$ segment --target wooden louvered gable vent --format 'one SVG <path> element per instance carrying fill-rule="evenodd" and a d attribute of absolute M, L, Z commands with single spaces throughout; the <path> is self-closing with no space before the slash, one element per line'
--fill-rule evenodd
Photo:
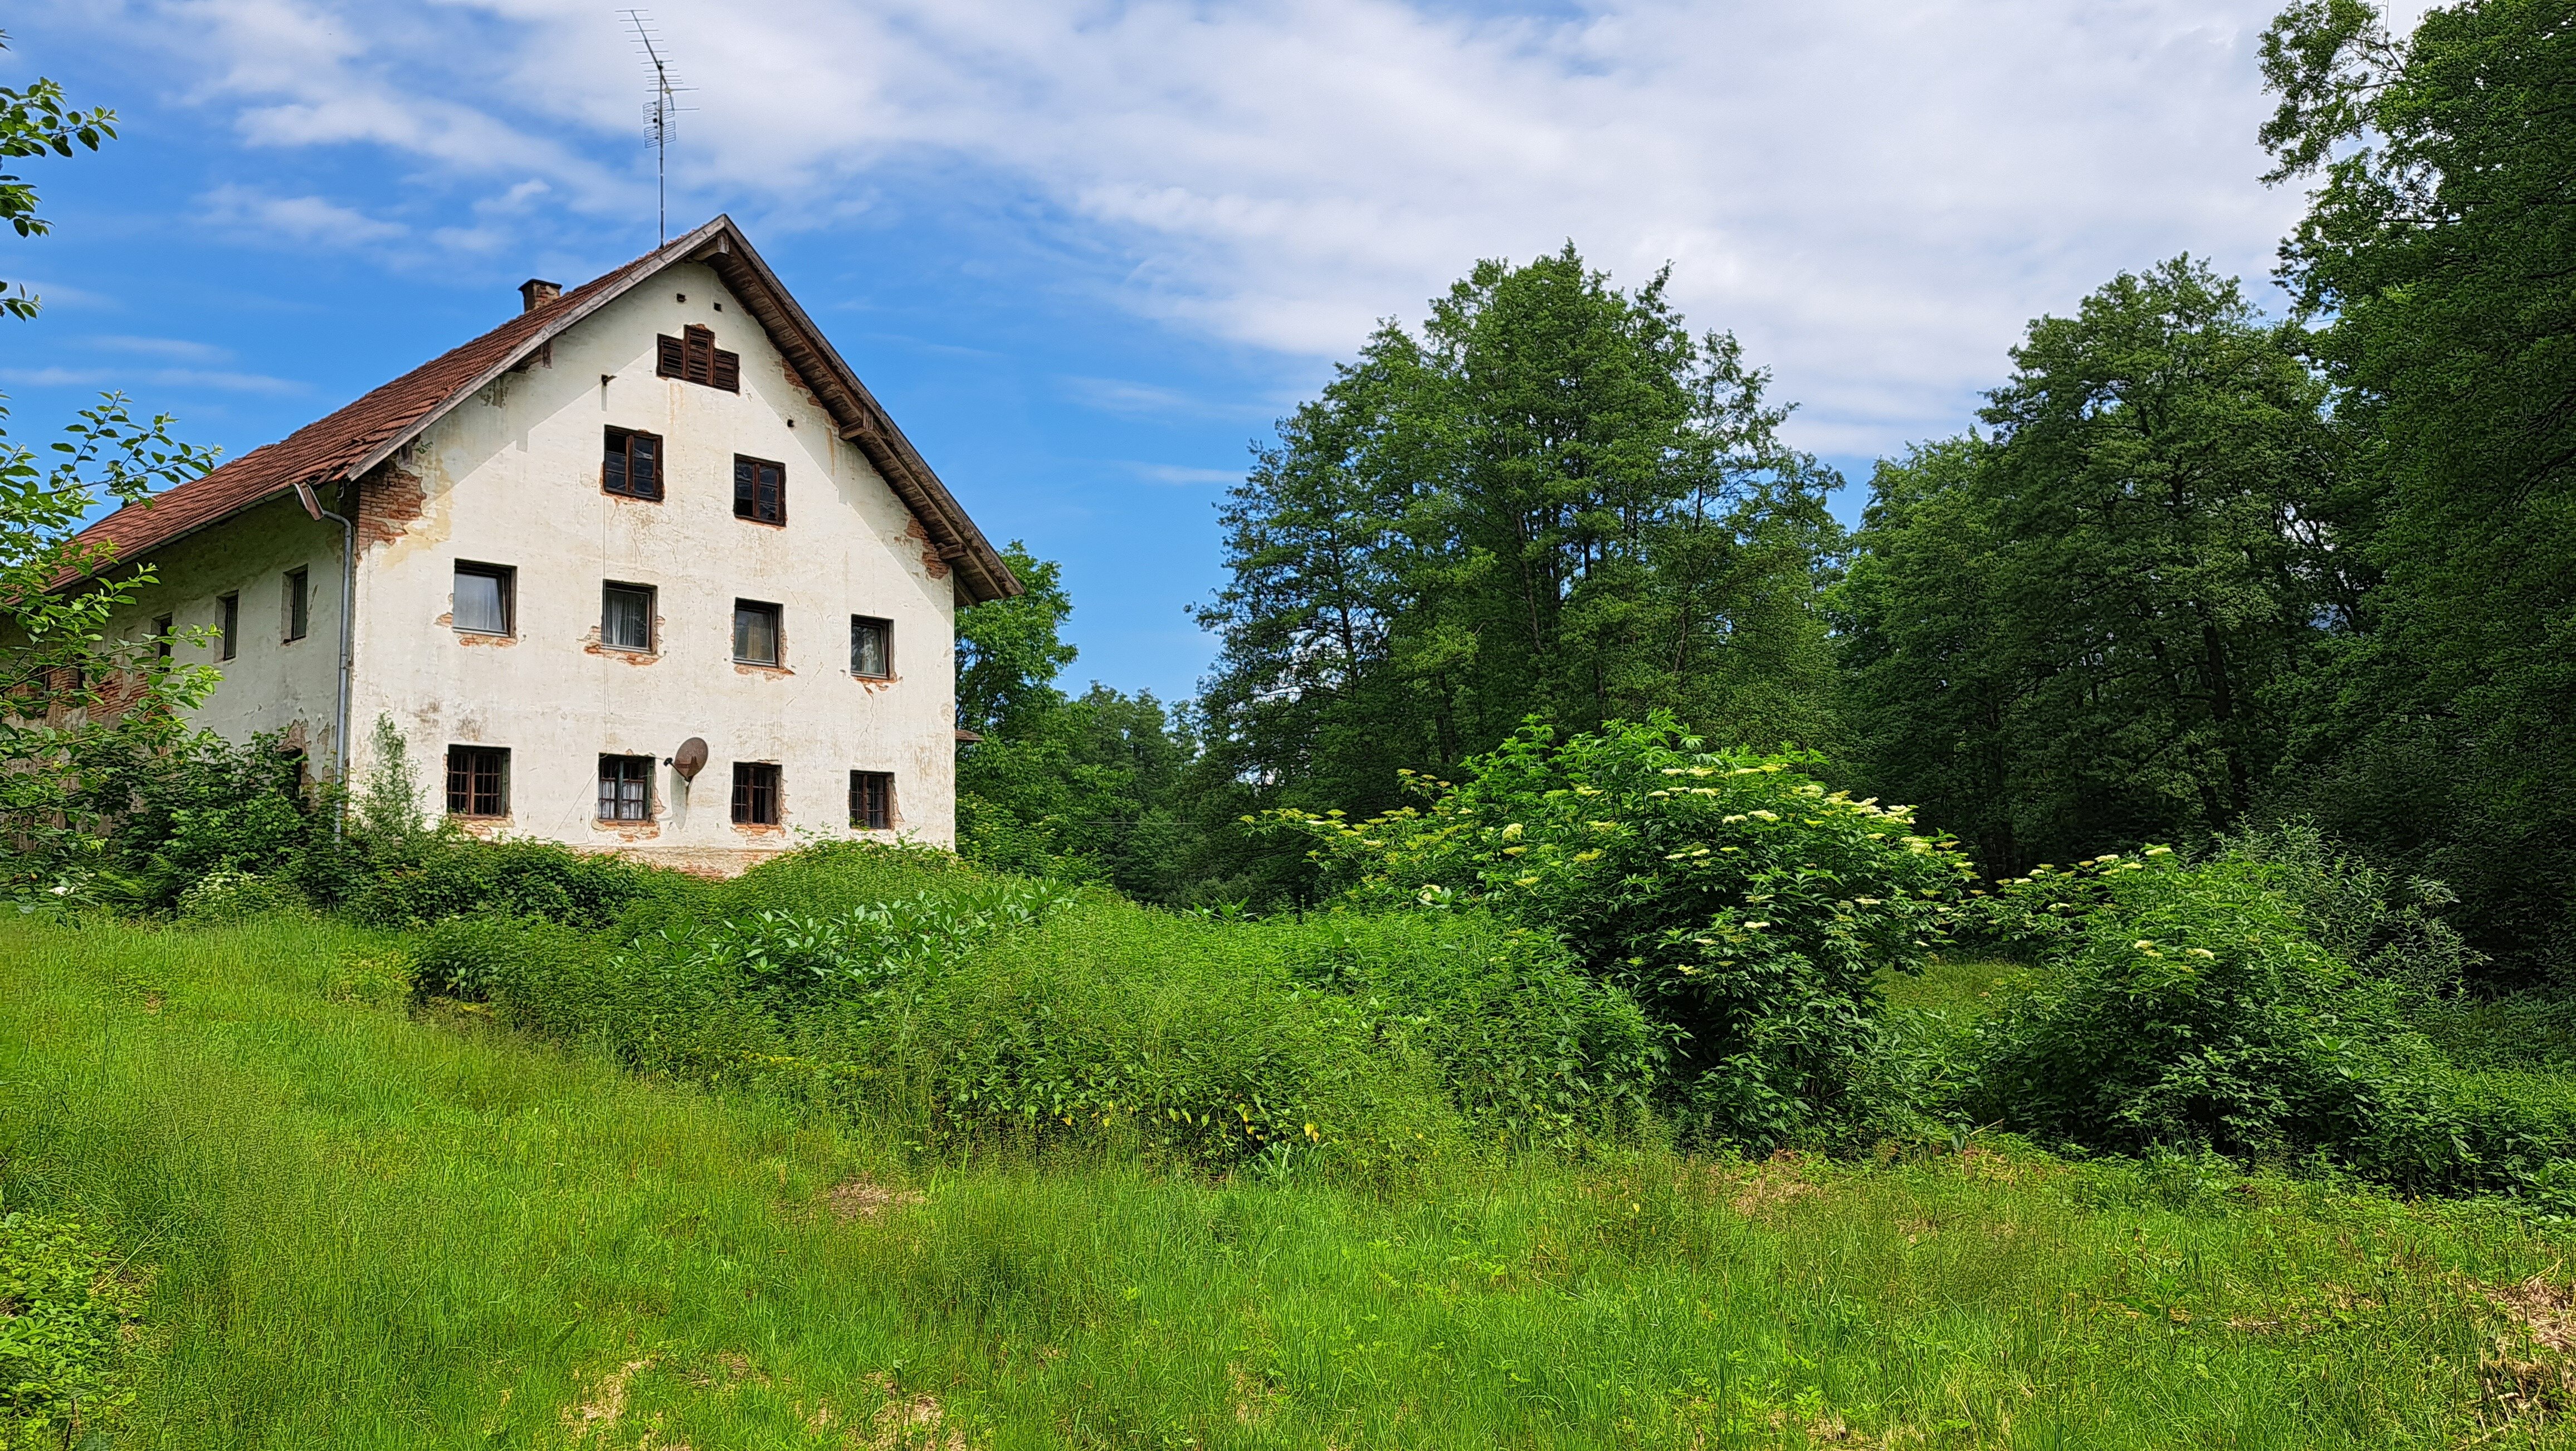
<path fill-rule="evenodd" d="M 657 376 L 675 378 L 731 392 L 740 392 L 738 353 L 715 348 L 712 330 L 700 325 L 688 325 L 679 338 L 663 335 L 657 338 Z"/>

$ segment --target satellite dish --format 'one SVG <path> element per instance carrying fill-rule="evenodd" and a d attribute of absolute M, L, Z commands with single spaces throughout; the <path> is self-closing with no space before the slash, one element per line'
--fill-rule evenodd
<path fill-rule="evenodd" d="M 683 780 L 693 780 L 708 760 L 708 746 L 702 738 L 693 736 L 681 744 L 668 761 Z"/>

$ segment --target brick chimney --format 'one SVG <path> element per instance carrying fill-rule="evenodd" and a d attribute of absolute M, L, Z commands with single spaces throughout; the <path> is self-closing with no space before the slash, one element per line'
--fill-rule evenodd
<path fill-rule="evenodd" d="M 531 311 L 561 295 L 561 283 L 532 278 L 521 284 L 519 288 L 523 301 L 523 311 Z"/>

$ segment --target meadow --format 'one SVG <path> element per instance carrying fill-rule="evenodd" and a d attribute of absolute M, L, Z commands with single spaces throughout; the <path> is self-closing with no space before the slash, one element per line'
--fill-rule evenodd
<path fill-rule="evenodd" d="M 418 938 L 305 915 L 196 926 L 11 923 L 0 937 L 0 1211 L 79 1224 L 107 1247 L 131 1311 L 107 1403 L 17 1444 L 182 1447 L 1607 1446 L 2432 1447 L 2566 1444 L 2566 1254 L 2576 1229 L 2505 1199 L 2405 1199 L 2328 1174 L 2245 1173 L 2208 1157 L 2072 1160 L 1982 1135 L 1843 1158 L 1687 1156 L 1637 1137 L 1572 1152 L 1448 1150 L 1389 1177 L 1248 1160 L 1192 1168 L 1096 1138 L 924 1143 L 914 1122 L 778 1090 L 635 1071 L 608 1043 L 543 1041 L 484 1004 L 415 997 L 397 969 Z M 1957 961 L 1891 984 L 1897 1013 L 1975 1013 L 2005 970 Z"/>

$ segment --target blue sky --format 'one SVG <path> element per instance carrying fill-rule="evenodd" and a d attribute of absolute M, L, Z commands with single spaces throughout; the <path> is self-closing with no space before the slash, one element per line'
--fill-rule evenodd
<path fill-rule="evenodd" d="M 730 210 L 989 533 L 1064 562 L 1082 656 L 1067 678 L 1187 696 L 1213 652 L 1185 615 L 1221 578 L 1213 505 L 1274 419 L 1314 392 L 1379 317 L 1419 320 L 1427 300 L 1481 256 L 1527 257 L 1569 239 L 1623 282 L 1673 263 L 1673 292 L 1697 327 L 1734 329 L 1799 409 L 1790 434 L 1852 477 L 1841 511 L 1856 513 L 1872 458 L 1963 427 L 2029 317 L 2066 308 L 2116 271 L 2189 250 L 2260 283 L 2300 197 L 2259 186 L 2257 37 L 2271 6 L 2196 0 L 1767 5 L 1646 0 L 1512 6 L 1337 0 L 1284 4 L 1025 3 L 1021 0 L 741 0 L 653 8 L 689 93 L 673 158 L 673 230 Z M 0 378 L 23 436 L 113 386 L 238 455 L 507 317 L 528 275 L 577 283 L 651 246 L 654 206 L 640 66 L 614 8 L 584 0 L 86 0 L 8 6 L 0 85 L 43 74 L 122 114 L 124 137 L 94 159 L 29 162 L 57 234 L 0 244 L 0 275 L 46 295 L 43 319 L 0 330 Z"/>

